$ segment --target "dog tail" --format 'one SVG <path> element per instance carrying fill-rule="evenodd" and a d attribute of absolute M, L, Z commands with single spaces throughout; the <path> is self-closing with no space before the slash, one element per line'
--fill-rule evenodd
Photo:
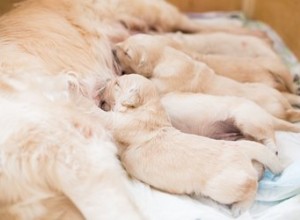
<path fill-rule="evenodd" d="M 290 122 L 282 120 L 283 119 L 275 118 L 274 116 L 273 125 L 275 130 L 282 131 L 286 131 L 291 132 L 300 133 L 300 125 L 294 124 Z"/>
<path fill-rule="evenodd" d="M 263 145 L 259 143 L 247 141 L 242 141 L 244 142 L 241 148 L 248 157 L 252 160 L 254 160 L 260 162 L 275 174 L 278 174 L 282 172 L 284 168 L 276 155 L 264 145 Z"/>

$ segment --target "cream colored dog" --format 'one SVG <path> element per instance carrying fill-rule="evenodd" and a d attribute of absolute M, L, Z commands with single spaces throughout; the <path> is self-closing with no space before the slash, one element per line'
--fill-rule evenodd
<path fill-rule="evenodd" d="M 252 36 L 238 35 L 227 33 L 215 32 L 217 33 L 201 33 L 191 34 L 173 33 L 154 36 L 167 45 L 182 51 L 197 60 L 205 63 L 219 75 L 225 76 L 240 82 L 256 82 L 263 83 L 280 91 L 288 100 L 291 104 L 296 106 L 299 105 L 300 99 L 297 95 L 293 95 L 299 92 L 297 86 L 293 81 L 293 77 L 286 66 L 270 46 L 260 39 Z"/>
<path fill-rule="evenodd" d="M 158 189 L 177 194 L 194 194 L 207 196 L 223 204 L 232 204 L 233 214 L 238 214 L 250 206 L 256 193 L 258 175 L 252 164 L 252 160 L 258 161 L 265 165 L 275 173 L 281 172 L 282 168 L 276 156 L 263 145 L 255 142 L 243 141 L 233 141 L 215 140 L 201 136 L 183 133 L 172 127 L 169 119 L 160 102 L 160 98 L 153 83 L 149 80 L 136 74 L 123 76 L 109 83 L 101 96 L 100 107 L 107 111 L 99 114 L 108 129 L 112 131 L 113 136 L 118 144 L 121 161 L 129 174 L 138 179 Z"/>
<path fill-rule="evenodd" d="M 258 38 L 253 36 L 241 35 L 236 35 L 229 33 L 220 32 L 208 33 L 204 33 L 184 34 L 180 32 L 173 33 L 163 34 L 166 36 L 173 38 L 173 39 L 182 43 L 187 47 L 198 52 L 202 54 L 220 55 L 224 55 L 236 57 L 265 57 L 269 58 L 278 59 L 278 56 L 270 45 Z"/>
<path fill-rule="evenodd" d="M 117 62 L 119 62 L 124 73 L 137 73 L 149 78 L 154 82 L 161 94 L 176 91 L 184 92 L 205 93 L 213 95 L 227 95 L 244 97 L 253 101 L 273 115 L 279 118 L 294 122 L 300 120 L 300 110 L 293 109 L 285 97 L 278 91 L 265 85 L 257 83 L 241 83 L 225 77 L 217 75 L 204 63 L 196 61 L 184 53 L 180 51 L 165 45 L 165 42 L 150 35 L 140 34 L 131 37 L 121 43 L 117 44 L 114 52 Z"/>
<path fill-rule="evenodd" d="M 181 93 L 175 92 L 167 94 L 161 98 L 161 102 L 169 116 L 173 126 L 183 132 L 190 133 L 217 139 L 230 140 L 249 139 L 261 142 L 275 152 L 278 151 L 275 138 L 275 130 L 289 131 L 294 132 L 300 132 L 300 126 L 281 120 L 273 116 L 257 105 L 255 103 L 244 98 L 227 96 L 215 96 L 202 94 L 188 93 Z"/>
<path fill-rule="evenodd" d="M 120 219 L 133 220 L 142 219 L 132 201 L 126 187 L 127 178 L 116 156 L 117 150 L 108 133 L 100 124 L 97 114 L 91 112 L 100 110 L 94 104 L 86 103 L 79 100 L 76 104 L 70 101 L 68 90 L 68 80 L 50 77 L 43 77 L 31 73 L 26 77 L 33 77 L 30 84 L 11 77 L 0 77 L 0 83 L 1 125 L 0 148 L 0 219 L 4 220 L 55 219 L 69 220 L 88 219 L 98 219 L 113 220 Z M 41 87 L 40 79 L 43 83 Z"/>
<path fill-rule="evenodd" d="M 171 33 L 166 36 L 171 38 L 179 43 L 186 53 L 188 48 L 192 51 L 196 51 L 198 53 L 189 53 L 192 57 L 207 64 L 210 67 L 218 74 L 231 78 L 240 82 L 258 82 L 266 84 L 283 92 L 296 93 L 297 88 L 293 81 L 292 75 L 288 69 L 270 45 L 266 44 L 263 40 L 252 36 L 240 35 L 235 35 L 228 33 L 215 32 L 217 33 L 184 34 L 180 33 L 175 34 Z"/>

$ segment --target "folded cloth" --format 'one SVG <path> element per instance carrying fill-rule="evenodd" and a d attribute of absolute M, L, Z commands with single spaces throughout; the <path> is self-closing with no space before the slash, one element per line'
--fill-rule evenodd
<path fill-rule="evenodd" d="M 283 201 L 299 194 L 300 194 L 300 159 L 299 161 L 295 161 L 286 168 L 281 175 L 275 175 L 271 173 L 271 172 L 267 170 L 259 184 L 259 187 L 256 198 L 256 201 L 271 202 L 271 203 Z"/>

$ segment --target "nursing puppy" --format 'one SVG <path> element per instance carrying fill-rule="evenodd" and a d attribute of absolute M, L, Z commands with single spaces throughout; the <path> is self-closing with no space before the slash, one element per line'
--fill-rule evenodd
<path fill-rule="evenodd" d="M 114 52 L 117 62 L 119 62 L 124 74 L 135 72 L 151 79 L 154 83 L 161 94 L 165 94 L 173 91 L 186 92 L 203 93 L 222 96 L 226 95 L 243 97 L 251 100 L 255 102 L 271 114 L 279 118 L 293 122 L 300 120 L 300 110 L 293 109 L 285 97 L 278 91 L 265 85 L 257 83 L 240 83 L 231 79 L 218 75 L 204 63 L 196 61 L 184 53 L 169 46 L 165 46 L 165 42 L 149 35 L 136 35 L 129 38 L 123 42 L 116 45 Z"/>
<path fill-rule="evenodd" d="M 0 148 L 0 219 L 6 220 L 51 219 L 75 220 L 84 219 L 108 219 L 113 220 L 120 219 L 133 220 L 142 219 L 133 203 L 125 186 L 127 178 L 116 156 L 117 150 L 108 133 L 98 122 L 98 117 L 90 112 L 99 111 L 94 104 L 86 103 L 79 100 L 75 103 L 69 101 L 68 80 L 56 79 L 52 77 L 42 77 L 38 74 L 34 75 L 30 73 L 27 77 L 33 77 L 30 84 L 11 77 L 0 77 L 0 101 L 1 107 L 0 112 L 2 116 L 0 120 L 1 125 Z M 40 84 L 39 80 L 43 81 L 43 85 Z M 74 84 L 71 88 L 76 88 Z"/>
<path fill-rule="evenodd" d="M 111 130 L 119 148 L 120 159 L 127 172 L 134 177 L 158 189 L 177 194 L 193 194 L 207 196 L 218 202 L 232 206 L 232 212 L 236 215 L 248 208 L 256 195 L 258 175 L 252 164 L 252 159 L 260 162 L 278 174 L 282 169 L 280 163 L 275 155 L 263 145 L 255 142 L 243 141 L 233 141 L 215 140 L 201 136 L 183 133 L 171 126 L 170 121 L 160 102 L 160 98 L 153 83 L 149 80 L 136 74 L 122 76 L 109 83 L 101 95 L 100 107 L 107 111 L 99 114 L 107 128 Z"/>
<path fill-rule="evenodd" d="M 295 132 L 300 132 L 300 126 L 276 118 L 257 105 L 253 102 L 243 98 L 227 96 L 214 96 L 202 94 L 188 93 L 181 93 L 176 92 L 172 93 L 169 93 L 161 98 L 161 102 L 168 115 L 169 116 L 173 126 L 183 132 L 190 133 L 217 139 L 228 140 L 251 139 L 262 143 L 267 146 L 277 154 L 278 149 L 276 144 L 275 135 L 275 130 Z"/>
<path fill-rule="evenodd" d="M 201 61 L 205 63 L 216 72 L 216 74 L 225 76 L 240 82 L 257 82 L 265 84 L 274 88 L 282 92 L 292 105 L 297 105 L 299 102 L 299 97 L 295 96 L 294 94 L 299 92 L 297 86 L 294 82 L 291 74 L 288 69 L 269 45 L 257 38 L 250 36 L 239 36 L 226 33 L 206 33 L 196 34 L 170 33 L 169 34 L 157 35 L 153 35 L 153 37 L 157 38 L 165 44 L 184 52 L 196 60 Z"/>
<path fill-rule="evenodd" d="M 182 45 L 182 50 L 187 52 L 187 48 L 191 51 L 195 51 L 198 53 L 189 53 L 192 57 L 207 64 L 210 67 L 218 74 L 231 78 L 240 82 L 258 82 L 266 84 L 283 92 L 296 93 L 297 91 L 296 85 L 294 84 L 292 75 L 288 69 L 270 45 L 267 44 L 262 40 L 252 36 L 240 35 L 235 35 L 228 33 L 203 33 L 193 34 L 171 33 L 166 36 L 170 37 Z"/>
<path fill-rule="evenodd" d="M 216 74 L 224 76 L 243 83 L 247 82 L 254 83 L 262 83 L 278 90 L 287 98 L 291 104 L 295 104 L 299 103 L 299 97 L 295 94 L 299 93 L 297 85 L 293 81 L 292 75 L 286 66 L 278 59 L 269 58 L 263 57 L 239 57 L 220 55 L 213 55 L 195 53 L 191 55 L 193 58 L 206 64 L 216 72 Z M 295 97 L 297 101 L 293 101 L 293 99 L 289 99 L 289 97 Z"/>
<path fill-rule="evenodd" d="M 265 57 L 269 58 L 278 59 L 278 56 L 273 49 L 271 45 L 256 37 L 248 35 L 236 35 L 229 33 L 220 32 L 208 33 L 196 33 L 186 34 L 179 32 L 175 33 L 169 33 L 164 35 L 182 43 L 187 47 L 198 52 L 202 54 L 220 55 L 224 55 L 236 57 Z"/>

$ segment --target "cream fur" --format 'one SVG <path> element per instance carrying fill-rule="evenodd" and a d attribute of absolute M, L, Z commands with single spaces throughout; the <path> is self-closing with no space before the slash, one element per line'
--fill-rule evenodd
<path fill-rule="evenodd" d="M 96 115 L 94 104 L 81 99 L 76 100 L 76 104 L 70 101 L 71 97 L 68 91 L 69 83 L 73 89 L 77 87 L 67 78 L 42 77 L 31 73 L 26 77 L 35 76 L 30 83 L 9 77 L 1 77 L 0 92 L 1 115 L 6 117 L 1 117 L 0 156 L 0 219 L 18 220 L 37 219 L 125 219 L 129 220 L 136 219 L 142 219 L 132 201 L 126 189 L 126 176 L 116 157 L 117 152 L 108 132 L 103 129 Z M 43 86 L 39 85 L 42 79 Z"/>
<path fill-rule="evenodd" d="M 140 0 L 118 0 L 114 1 L 100 0 L 95 1 L 89 0 L 84 1 L 80 0 L 26 0 L 11 11 L 0 18 L 0 33 L 1 31 L 0 43 L 1 53 L 0 70 L 2 74 L 17 74 L 20 69 L 30 72 L 40 72 L 46 74 L 55 75 L 67 72 L 72 72 L 77 75 L 84 95 L 90 98 L 95 98 L 98 89 L 102 87 L 106 80 L 114 77 L 114 65 L 111 50 L 111 43 L 117 42 L 123 40 L 129 36 L 131 31 L 156 28 L 162 31 L 180 30 L 185 27 L 196 28 L 198 26 L 182 14 L 174 7 L 163 1 L 158 0 L 154 1 Z"/>
<path fill-rule="evenodd" d="M 300 132 L 300 127 L 291 123 L 276 118 L 254 103 L 244 98 L 229 96 L 215 96 L 202 94 L 188 93 L 184 93 L 172 92 L 162 97 L 161 102 L 170 118 L 173 126 L 183 132 L 195 134 L 203 136 L 214 132 L 218 125 L 217 122 L 226 122 L 226 120 L 232 120 L 234 124 L 242 133 L 243 137 L 248 137 L 260 142 L 269 147 L 272 151 L 277 152 L 278 148 L 276 144 L 275 135 L 275 130 L 278 130 L 294 132 Z"/>
<path fill-rule="evenodd" d="M 126 39 L 132 32 L 139 31 L 146 32 L 153 29 L 161 32 L 174 31 L 185 31 L 189 32 L 204 31 L 215 31 L 190 20 L 182 14 L 173 6 L 162 0 L 155 0 L 151 1 L 145 0 L 116 0 L 112 1 L 104 0 L 25 0 L 10 12 L 0 18 L 0 43 L 1 53 L 0 70 L 2 74 L 9 74 L 21 69 L 34 72 L 38 68 L 38 72 L 54 75 L 66 72 L 72 72 L 76 74 L 79 80 L 83 94 L 90 98 L 95 98 L 98 90 L 109 79 L 114 78 L 114 65 L 111 53 L 111 44 Z M 247 29 L 225 28 L 224 31 L 230 31 L 241 34 L 253 33 Z M 260 34 L 253 31 L 254 35 Z"/>
<path fill-rule="evenodd" d="M 153 36 L 142 34 L 131 36 L 131 37 L 124 41 L 116 45 L 116 50 L 115 55 L 125 73 L 137 73 L 149 78 L 154 82 L 161 94 L 175 91 L 186 92 L 204 93 L 214 95 L 226 95 L 243 97 L 251 100 L 255 102 L 271 114 L 279 118 L 294 122 L 300 120 L 300 111 L 293 108 L 285 97 L 278 91 L 265 85 L 257 83 L 240 83 L 231 79 L 214 74 L 216 73 L 204 63 L 196 61 L 184 53 L 180 51 L 165 45 L 165 41 Z"/>
<path fill-rule="evenodd" d="M 267 44 L 262 40 L 256 37 L 248 35 L 236 35 L 229 33 L 219 32 L 207 33 L 183 34 L 179 32 L 177 33 L 170 33 L 166 35 L 176 40 L 182 42 L 183 42 L 185 46 L 202 54 L 220 55 L 224 55 L 236 57 L 266 57 L 276 59 L 278 59 L 278 56 L 271 46 Z"/>
<path fill-rule="evenodd" d="M 296 93 L 296 87 L 293 82 L 293 78 L 287 67 L 273 49 L 272 47 L 260 39 L 252 36 L 240 35 L 235 35 L 228 33 L 215 32 L 217 33 L 185 34 L 179 33 L 175 34 L 171 33 L 166 36 L 169 37 L 182 44 L 183 50 L 187 48 L 198 53 L 188 53 L 194 58 L 205 63 L 214 70 L 217 74 L 225 76 L 241 82 L 258 82 L 266 84 L 283 92 Z"/>
<path fill-rule="evenodd" d="M 109 83 L 101 96 L 101 106 L 106 106 L 109 111 L 99 114 L 106 126 L 112 133 L 118 144 L 120 157 L 125 168 L 130 175 L 158 189 L 177 194 L 194 194 L 207 196 L 223 204 L 232 204 L 233 213 L 236 215 L 248 208 L 254 198 L 257 187 L 257 173 L 252 164 L 252 160 L 256 160 L 264 164 L 276 173 L 281 171 L 281 166 L 276 156 L 264 146 L 255 142 L 243 141 L 231 141 L 215 140 L 195 135 L 183 133 L 173 128 L 160 102 L 160 98 L 153 83 L 142 76 L 133 74 L 123 76 Z"/>
<path fill-rule="evenodd" d="M 73 100 L 73 95 L 77 96 L 78 92 L 91 99 L 97 99 L 98 92 L 107 81 L 115 78 L 115 65 L 111 51 L 111 45 L 127 38 L 132 32 L 139 31 L 146 32 L 152 29 L 163 32 L 176 30 L 192 32 L 204 30 L 202 27 L 183 16 L 172 6 L 161 0 L 152 1 L 144 0 L 111 0 L 25 0 L 10 12 L 0 18 L 0 100 L 2 117 L 0 121 L 2 126 L 0 144 L 0 219 L 122 219 L 126 220 L 143 219 L 133 204 L 125 186 L 127 179 L 116 157 L 116 149 L 107 132 L 102 128 L 98 110 L 85 99 Z M 249 166 L 244 177 L 242 172 L 241 180 L 250 184 L 249 191 L 241 192 L 241 197 L 248 197 L 248 192 L 252 195 L 256 188 L 256 175 Z M 262 35 L 260 33 L 239 29 L 224 28 L 224 30 L 240 34 Z M 68 83 L 73 92 L 69 94 Z M 204 29 L 208 31 L 216 31 L 213 29 Z M 218 180 L 211 182 L 217 184 Z M 230 201 L 236 201 L 235 197 Z"/>

